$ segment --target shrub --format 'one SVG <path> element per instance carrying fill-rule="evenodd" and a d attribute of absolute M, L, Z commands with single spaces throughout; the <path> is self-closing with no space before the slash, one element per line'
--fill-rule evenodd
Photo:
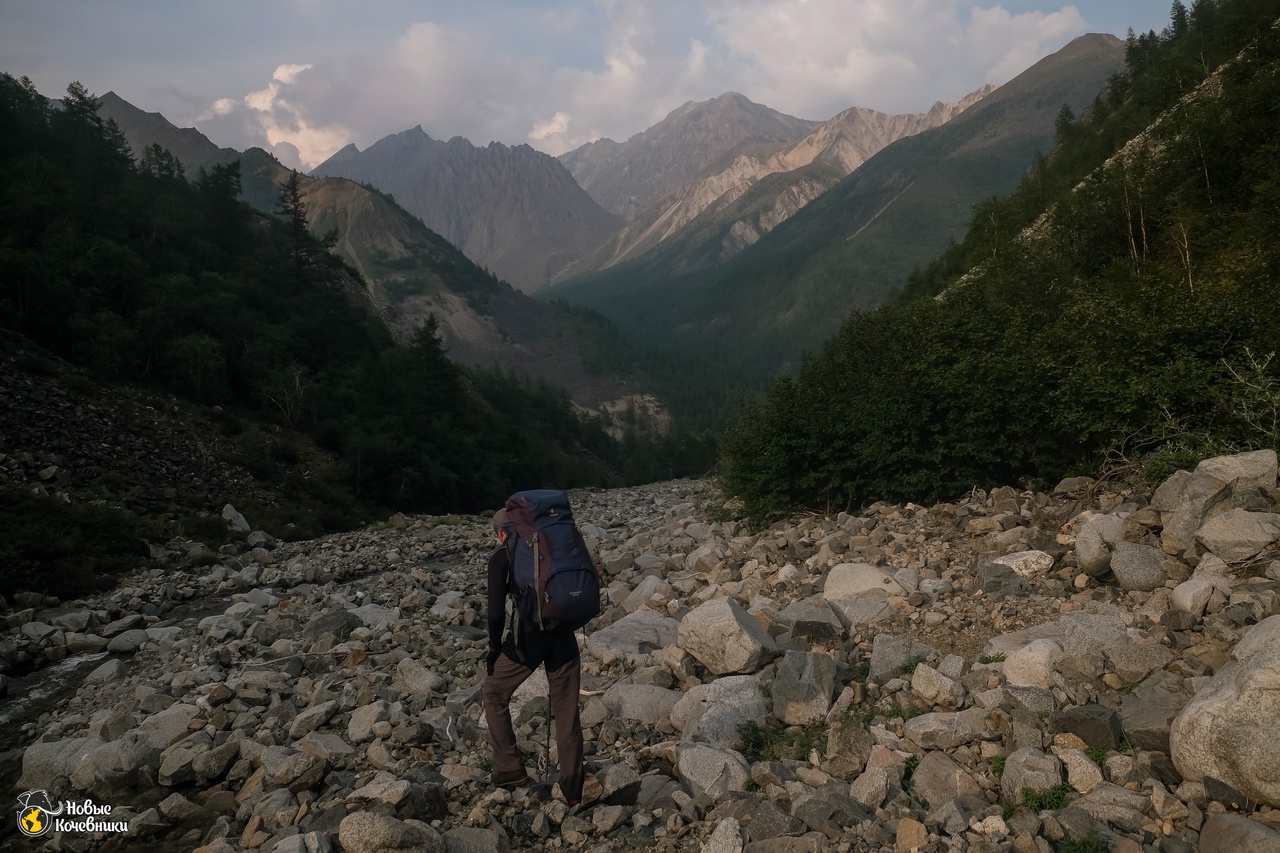
<path fill-rule="evenodd" d="M 1038 790 L 1028 787 L 1023 788 L 1021 792 L 1021 800 L 1024 807 L 1036 812 L 1061 809 L 1067 805 L 1069 796 L 1073 791 L 1072 787 L 1064 782 L 1047 789 Z"/>

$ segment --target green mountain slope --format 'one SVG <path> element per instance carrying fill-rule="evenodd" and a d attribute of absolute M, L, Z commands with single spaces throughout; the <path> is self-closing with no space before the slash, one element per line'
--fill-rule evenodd
<path fill-rule="evenodd" d="M 1062 123 L 1060 144 L 1008 197 L 987 202 L 962 241 L 913 279 L 913 289 L 893 303 L 848 317 L 835 338 L 795 374 L 781 377 L 727 441 L 726 481 L 758 515 L 790 505 L 844 506 L 887 497 L 925 501 L 969 489 L 1102 469 L 1139 470 L 1158 480 L 1189 459 L 1280 444 L 1280 312 L 1280 244 L 1275 239 L 1280 198 L 1274 165 L 1280 149 L 1280 42 L 1274 37 L 1280 6 L 1276 0 L 1204 0 L 1188 11 L 1176 3 L 1170 28 L 1128 40 L 1125 73 L 1114 80 L 1081 120 Z"/>
<path fill-rule="evenodd" d="M 876 305 L 904 283 L 911 270 L 933 258 L 962 233 L 978 200 L 1012 189 L 1031 165 L 1035 154 L 1052 146 L 1055 120 L 1064 103 L 1080 112 L 1123 63 L 1123 43 L 1107 35 L 1083 36 L 1031 68 L 947 124 L 893 143 L 717 272 L 680 274 L 680 261 L 692 248 L 679 240 L 602 274 L 581 277 L 553 289 L 553 294 L 601 310 L 628 333 L 701 352 L 711 352 L 740 366 L 745 380 L 758 382 L 780 365 L 821 344 L 851 309 Z M 691 239 L 715 239 L 714 221 Z"/>

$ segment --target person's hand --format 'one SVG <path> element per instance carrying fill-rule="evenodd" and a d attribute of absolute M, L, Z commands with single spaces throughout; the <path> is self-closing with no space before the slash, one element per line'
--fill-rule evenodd
<path fill-rule="evenodd" d="M 488 675 L 491 676 L 494 674 L 494 669 L 501 652 L 499 648 L 490 648 L 487 658 L 486 665 L 486 670 Z"/>

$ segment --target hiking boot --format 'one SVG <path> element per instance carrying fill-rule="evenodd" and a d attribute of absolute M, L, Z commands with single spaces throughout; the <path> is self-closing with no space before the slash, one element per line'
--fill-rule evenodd
<path fill-rule="evenodd" d="M 522 767 L 509 771 L 493 771 L 491 774 L 491 780 L 492 784 L 498 787 L 509 788 L 515 788 L 528 783 L 529 778 L 525 769 Z"/>

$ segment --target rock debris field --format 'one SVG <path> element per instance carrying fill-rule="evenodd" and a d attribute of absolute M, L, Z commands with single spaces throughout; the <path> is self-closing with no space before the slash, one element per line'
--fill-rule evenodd
<path fill-rule="evenodd" d="M 583 718 L 589 775 L 583 806 L 570 810 L 554 783 L 555 754 L 547 755 L 546 680 L 530 679 L 513 708 L 532 783 L 508 792 L 488 785 L 488 742 L 479 697 L 486 648 L 483 568 L 492 544 L 487 517 L 394 517 L 374 528 L 288 545 L 252 531 L 203 568 L 181 568 L 194 543 L 169 543 L 170 568 L 127 578 L 110 594 L 69 603 L 17 595 L 0 650 L 13 693 L 45 667 L 83 655 L 107 653 L 56 708 L 22 720 L 19 791 L 44 788 L 54 800 L 106 803 L 128 832 L 51 832 L 38 840 L 7 836 L 13 849 L 328 852 L 684 849 L 708 853 L 832 851 L 1109 851 L 1162 853 L 1280 851 L 1280 496 L 1273 450 L 1206 460 L 1153 490 L 1080 478 L 1062 482 L 1052 495 L 1002 488 L 931 507 L 876 504 L 853 514 L 796 516 L 758 532 L 733 519 L 732 507 L 707 480 L 572 493 L 576 515 L 608 583 L 606 611 L 583 632 Z"/>

